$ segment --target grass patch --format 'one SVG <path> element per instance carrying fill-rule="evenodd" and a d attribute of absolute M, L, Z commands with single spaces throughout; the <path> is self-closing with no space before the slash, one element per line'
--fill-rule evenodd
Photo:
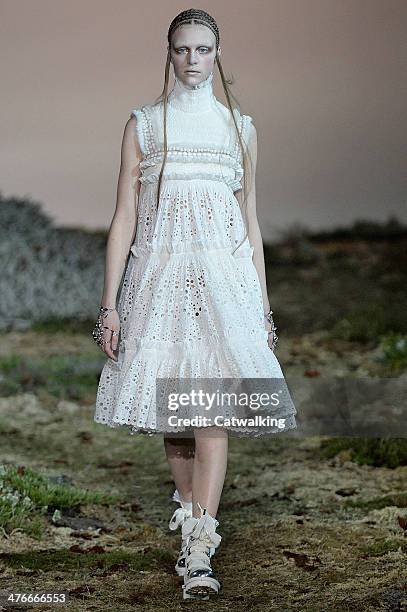
<path fill-rule="evenodd" d="M 33 392 L 45 389 L 49 393 L 55 397 L 80 401 L 96 390 L 101 369 L 105 359 L 105 355 L 97 356 L 93 353 L 84 353 L 79 355 L 58 355 L 40 358 L 36 357 L 30 357 L 13 354 L 0 360 L 0 396 L 5 397 L 22 392 Z"/>
<path fill-rule="evenodd" d="M 320 454 L 323 458 L 329 458 L 333 457 L 343 450 L 350 450 L 350 460 L 361 465 L 366 464 L 378 467 L 387 467 L 393 469 L 403 465 L 407 465 L 407 440 L 402 438 L 394 438 L 390 439 L 378 438 L 356 438 L 338 437 L 320 441 L 322 442 L 319 450 Z"/>
<path fill-rule="evenodd" d="M 401 302 L 364 304 L 360 309 L 352 311 L 342 318 L 333 326 L 332 333 L 332 337 L 350 341 L 364 342 L 375 341 L 379 339 L 383 342 L 383 347 L 387 347 L 392 354 L 401 354 L 403 357 L 403 364 L 407 366 L 407 351 L 404 343 L 397 345 L 397 340 L 404 337 L 407 332 L 407 316 Z"/>
<path fill-rule="evenodd" d="M 50 317 L 36 321 L 31 325 L 30 330 L 35 331 L 48 333 L 52 334 L 56 332 L 66 332 L 68 335 L 81 333 L 85 335 L 90 335 L 95 325 L 96 315 L 94 322 L 89 319 L 82 319 L 78 317 L 71 317 L 67 318 L 59 317 Z"/>
<path fill-rule="evenodd" d="M 389 506 L 396 506 L 402 508 L 407 508 L 407 492 L 401 492 L 373 498 L 365 501 L 359 500 L 353 500 L 349 499 L 344 501 L 344 506 L 350 508 L 360 508 L 368 511 L 375 510 L 379 510 Z"/>
<path fill-rule="evenodd" d="M 82 504 L 94 504 L 111 503 L 116 501 L 116 497 L 101 492 L 84 490 L 65 484 L 54 484 L 49 479 L 28 467 L 20 466 L 8 466 L 0 465 L 0 528 L 6 533 L 10 533 L 15 529 L 20 529 L 29 535 L 38 538 L 42 535 L 44 524 L 43 518 L 44 514 L 78 506 Z"/>
<path fill-rule="evenodd" d="M 407 335 L 393 333 L 384 337 L 381 342 L 380 347 L 382 353 L 381 357 L 381 361 L 385 364 L 389 366 L 394 370 L 400 370 L 407 367 Z"/>
<path fill-rule="evenodd" d="M 377 557 L 382 556 L 390 552 L 397 552 L 400 548 L 403 553 L 407 552 L 407 542 L 403 542 L 399 540 L 383 539 L 385 540 L 379 540 L 371 544 L 365 546 L 361 546 L 359 550 L 361 554 L 371 557 Z"/>
<path fill-rule="evenodd" d="M 129 570 L 150 570 L 168 564 L 172 569 L 174 558 L 174 552 L 160 548 L 155 549 L 148 547 L 146 549 L 136 552 L 130 552 L 123 550 L 104 552 L 90 552 L 75 553 L 68 550 L 48 551 L 30 551 L 1 555 L 0 557 L 10 568 L 24 568 L 45 571 L 60 571 L 65 572 L 77 569 L 88 569 L 97 568 L 103 570 L 109 570 L 120 564 L 126 564 Z"/>

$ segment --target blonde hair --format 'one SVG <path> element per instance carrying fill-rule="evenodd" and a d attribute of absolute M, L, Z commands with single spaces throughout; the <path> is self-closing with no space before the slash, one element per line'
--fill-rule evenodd
<path fill-rule="evenodd" d="M 185 23 L 194 24 L 205 25 L 215 34 L 217 51 L 216 56 L 216 60 L 228 107 L 230 111 L 236 131 L 237 136 L 242 158 L 243 174 L 243 198 L 242 205 L 240 205 L 246 232 L 242 242 L 237 246 L 235 250 L 242 244 L 248 235 L 247 224 L 247 201 L 249 190 L 248 174 L 250 177 L 250 186 L 253 168 L 251 156 L 248 147 L 243 140 L 235 118 L 234 108 L 237 108 L 240 115 L 240 106 L 236 98 L 232 93 L 229 86 L 234 84 L 234 80 L 225 77 L 218 52 L 219 44 L 219 31 L 216 22 L 209 14 L 202 10 L 198 9 L 190 9 L 182 12 L 174 18 L 168 31 L 168 40 L 169 44 L 165 69 L 164 87 L 160 95 L 156 100 L 155 105 L 163 101 L 164 109 L 164 155 L 158 181 L 157 196 L 157 208 L 158 210 L 163 172 L 167 157 L 167 103 L 170 65 L 170 47 L 172 43 L 172 33 L 178 26 Z M 232 105 L 232 99 L 236 103 L 234 107 Z"/>

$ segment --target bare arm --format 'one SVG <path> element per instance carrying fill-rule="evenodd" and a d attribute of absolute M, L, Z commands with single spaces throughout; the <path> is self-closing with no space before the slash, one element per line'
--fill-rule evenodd
<path fill-rule="evenodd" d="M 252 123 L 249 138 L 249 151 L 251 156 L 253 167 L 250 189 L 248 194 L 247 203 L 248 236 L 250 243 L 254 248 L 253 253 L 253 262 L 257 271 L 261 287 L 263 299 L 263 303 L 264 315 L 270 310 L 270 305 L 267 290 L 263 246 L 263 242 L 257 217 L 256 206 L 256 189 L 255 180 L 257 160 L 257 132 L 255 127 Z M 243 190 L 239 190 L 236 195 L 241 205 L 243 198 Z M 265 321 L 265 328 L 270 329 L 269 324 Z"/>
<path fill-rule="evenodd" d="M 117 190 L 116 208 L 110 225 L 107 243 L 103 294 L 101 301 L 101 307 L 116 308 L 117 293 L 123 273 L 130 247 L 134 239 L 136 228 L 138 205 L 138 198 L 140 187 L 138 179 L 140 175 L 139 165 L 142 155 L 136 134 L 136 117 L 132 116 L 127 122 L 124 131 L 121 149 L 121 162 Z"/>

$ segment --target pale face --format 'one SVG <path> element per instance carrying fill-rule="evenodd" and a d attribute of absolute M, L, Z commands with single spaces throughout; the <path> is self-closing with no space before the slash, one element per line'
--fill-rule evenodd
<path fill-rule="evenodd" d="M 216 56 L 216 38 L 213 32 L 206 26 L 199 24 L 183 24 L 176 29 L 172 36 L 170 55 L 176 77 L 187 87 L 191 87 L 198 84 L 207 78 L 213 70 Z"/>

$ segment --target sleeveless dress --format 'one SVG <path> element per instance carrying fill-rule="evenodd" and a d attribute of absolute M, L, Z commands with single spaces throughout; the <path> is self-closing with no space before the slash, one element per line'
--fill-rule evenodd
<path fill-rule="evenodd" d="M 213 95 L 213 73 L 194 88 L 188 88 L 176 77 L 167 102 L 167 157 L 161 184 L 159 207 L 156 213 L 157 184 L 163 158 L 164 142 L 163 101 L 132 110 L 137 119 L 136 131 L 142 154 L 136 234 L 126 266 L 117 306 L 121 324 L 118 347 L 118 362 L 108 358 L 101 372 L 97 393 L 94 421 L 111 427 L 128 426 L 131 434 L 142 433 L 149 434 L 187 431 L 183 426 L 167 428 L 160 423 L 156 400 L 156 378 L 229 378 L 285 379 L 278 360 L 267 344 L 268 334 L 265 328 L 261 285 L 252 259 L 253 248 L 245 234 L 243 216 L 234 192 L 242 188 L 242 156 L 231 112 Z M 257 436 L 283 431 L 277 427 L 248 427 L 239 423 L 225 427 L 234 436 Z M 296 428 L 296 410 L 289 395 L 278 413 L 286 415 L 284 431 Z M 242 115 L 234 108 L 236 120 L 243 142 L 248 143 L 252 120 L 249 115 Z"/>

